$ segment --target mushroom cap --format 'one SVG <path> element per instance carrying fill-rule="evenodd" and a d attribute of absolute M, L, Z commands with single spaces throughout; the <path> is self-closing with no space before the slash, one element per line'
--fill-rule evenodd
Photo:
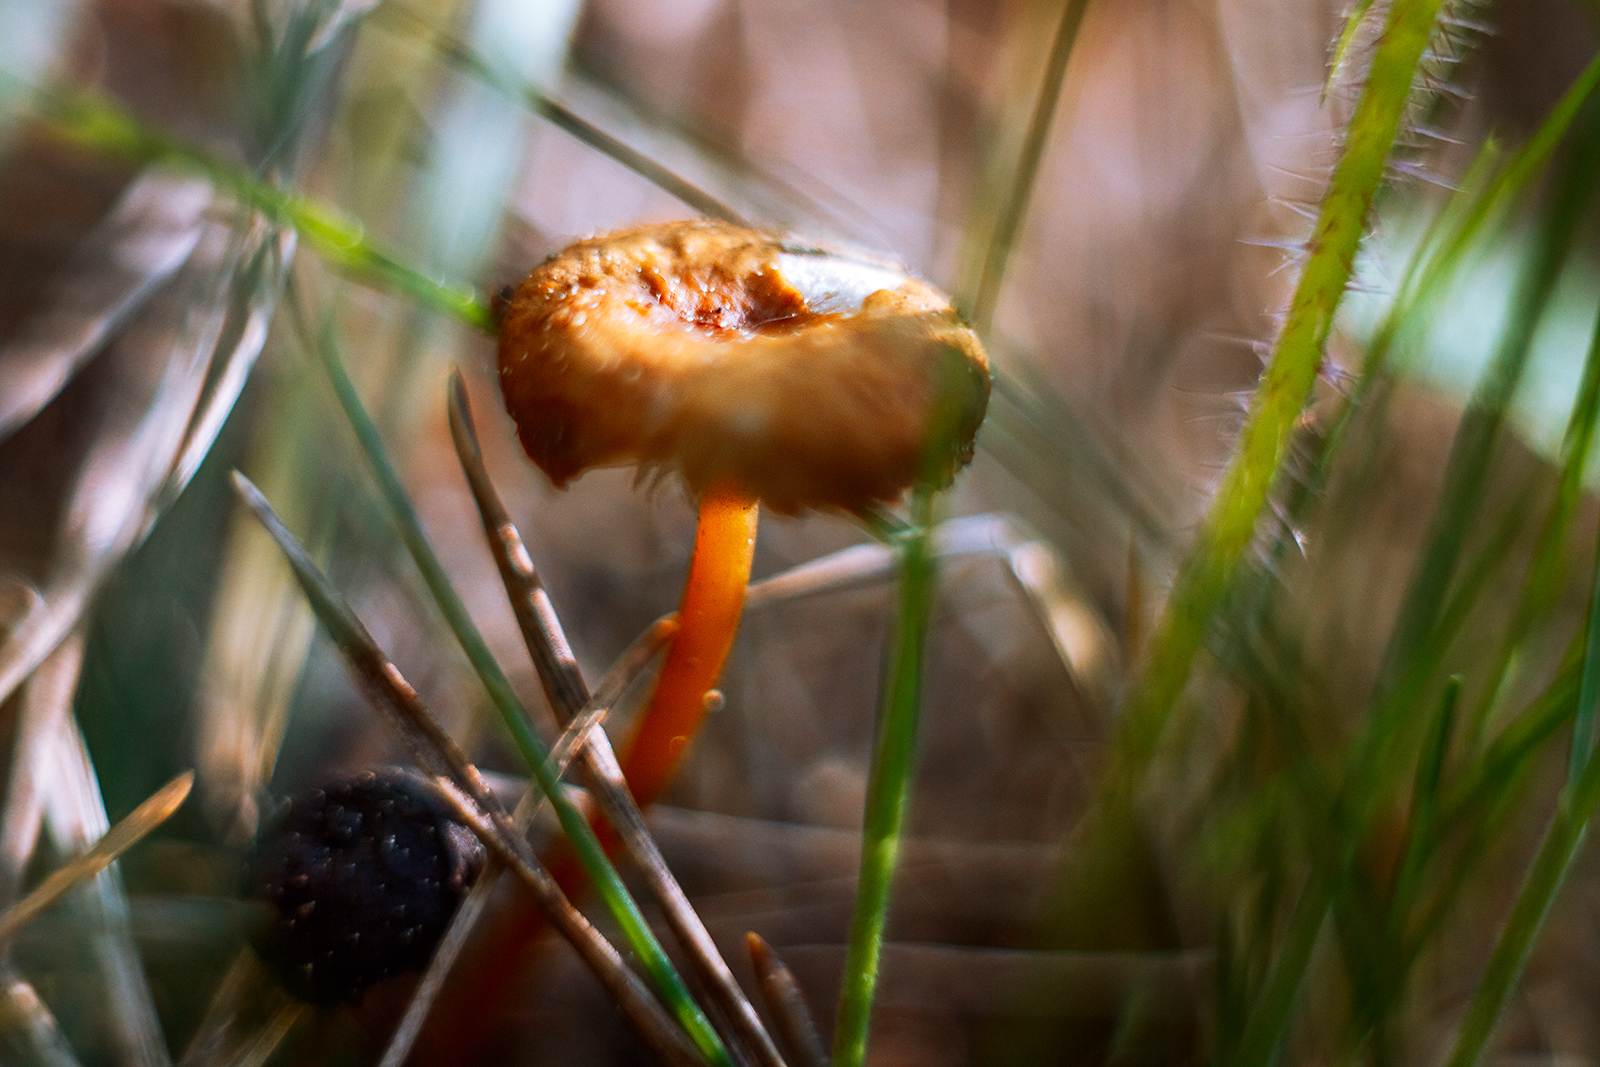
<path fill-rule="evenodd" d="M 848 510 L 897 499 L 920 475 L 942 485 L 969 461 L 991 384 L 982 345 L 939 292 L 895 269 L 834 254 L 796 248 L 770 234 L 721 223 L 700 221 L 645 226 L 577 242 L 537 268 L 523 281 L 506 307 L 500 332 L 499 365 L 504 398 L 526 452 L 559 487 L 590 467 L 634 464 L 676 468 L 692 492 L 736 486 L 782 514 L 827 507 Z"/>

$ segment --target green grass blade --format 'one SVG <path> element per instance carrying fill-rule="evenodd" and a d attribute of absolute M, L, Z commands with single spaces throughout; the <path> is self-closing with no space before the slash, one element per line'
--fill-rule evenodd
<path fill-rule="evenodd" d="M 379 485 L 380 491 L 428 588 L 550 803 L 578 858 L 627 943 L 638 956 L 658 994 L 704 1056 L 717 1067 L 733 1067 L 729 1053 L 655 937 L 587 821 L 562 790 L 550 763 L 548 750 L 531 725 L 531 720 L 461 601 L 427 539 L 411 501 L 391 463 L 376 427 L 366 412 L 340 358 L 330 326 L 322 332 L 317 348 L 339 401 Z"/>
<path fill-rule="evenodd" d="M 160 162 L 200 174 L 219 188 L 281 225 L 295 228 L 311 248 L 337 269 L 399 291 L 429 307 L 492 334 L 498 328 L 491 313 L 471 288 L 435 279 L 405 265 L 366 237 L 363 226 L 332 208 L 275 185 L 204 150 L 146 126 L 111 101 L 86 91 L 58 91 L 41 96 L 38 103 L 46 119 L 57 132 L 91 149 L 144 162 Z"/>
<path fill-rule="evenodd" d="M 1519 773 L 1542 745 L 1575 715 L 1584 664 L 1581 654 L 1582 644 L 1574 641 L 1575 649 L 1546 689 L 1492 741 L 1449 791 L 1441 823 L 1454 824 L 1467 822 L 1471 813 L 1488 805 L 1501 784 Z"/>
<path fill-rule="evenodd" d="M 991 195 L 978 198 L 979 205 L 995 204 L 992 215 L 969 227 L 969 231 L 978 234 L 981 242 L 971 278 L 964 278 L 959 286 L 958 305 L 980 333 L 988 333 L 1010 255 L 1029 204 L 1064 81 L 1066 69 L 1090 0 L 1062 0 L 1061 12 L 1035 101 L 1014 160 L 1008 155 L 994 162 L 1004 177 L 1002 186 Z"/>
<path fill-rule="evenodd" d="M 1562 447 L 1562 464 L 1556 489 L 1535 542 L 1532 559 L 1514 611 L 1496 655 L 1489 677 L 1497 680 L 1486 693 L 1471 720 L 1470 746 L 1475 748 L 1482 726 L 1513 676 L 1512 665 L 1523 642 L 1532 631 L 1537 621 L 1555 606 L 1565 586 L 1567 538 L 1584 491 L 1583 484 L 1600 418 L 1600 318 L 1598 316 Z"/>
<path fill-rule="evenodd" d="M 1600 85 L 1600 62 L 1597 58 L 1579 75 L 1523 147 L 1505 162 L 1498 144 L 1490 138 L 1479 152 L 1448 204 L 1430 223 L 1411 258 L 1386 314 L 1366 347 L 1361 375 L 1334 417 L 1306 483 L 1297 487 L 1288 503 L 1292 526 L 1327 484 L 1336 455 L 1356 412 L 1362 410 L 1390 365 L 1393 352 L 1406 326 L 1425 320 L 1433 303 L 1444 291 L 1469 252 L 1504 213 L 1510 203 L 1529 190 L 1586 101 Z"/>
<path fill-rule="evenodd" d="M 1466 839 L 1440 877 L 1431 897 L 1405 928 L 1399 958 L 1404 969 L 1412 967 L 1444 924 L 1488 848 L 1515 813 L 1515 802 L 1532 772 L 1538 751 L 1575 712 L 1582 661 L 1578 642 L 1574 643 L 1573 653 L 1549 687 L 1520 715 L 1461 780 L 1445 792 L 1437 822 L 1439 839 L 1454 833 L 1464 833 Z"/>
<path fill-rule="evenodd" d="M 1499 148 L 1493 140 L 1487 141 L 1453 197 L 1412 257 L 1393 301 L 1367 350 L 1362 381 L 1366 382 L 1385 364 L 1404 326 L 1419 319 L 1452 278 L 1467 255 L 1516 199 L 1530 191 L 1586 102 L 1600 86 L 1600 58 L 1595 59 L 1572 83 L 1526 143 L 1501 165 Z"/>
<path fill-rule="evenodd" d="M 1465 257 L 1513 201 L 1530 190 L 1587 101 L 1600 86 L 1600 58 L 1595 59 L 1576 78 L 1526 143 L 1486 182 L 1479 184 L 1476 175 L 1495 168 L 1499 152 L 1492 141 L 1486 144 L 1459 192 L 1443 213 L 1438 238 L 1419 247 L 1369 352 L 1368 369 L 1386 357 L 1402 326 L 1443 289 Z"/>
<path fill-rule="evenodd" d="M 1568 789 L 1576 789 L 1593 759 L 1596 708 L 1600 703 L 1600 625 L 1596 621 L 1596 614 L 1600 612 L 1600 563 L 1597 563 L 1591 610 L 1586 639 L 1585 656 L 1569 758 Z"/>
<path fill-rule="evenodd" d="M 1135 775 L 1150 756 L 1184 685 L 1210 619 L 1219 606 L 1253 534 L 1322 360 L 1325 342 L 1351 274 L 1354 257 L 1406 105 L 1419 60 L 1428 41 L 1442 0 L 1402 0 L 1394 4 L 1349 129 L 1346 146 L 1330 180 L 1286 321 L 1212 505 L 1181 568 L 1166 607 L 1151 638 L 1148 658 L 1125 703 L 1119 753 Z"/>
<path fill-rule="evenodd" d="M 1453 735 L 1463 678 L 1460 674 L 1450 677 L 1416 771 L 1412 793 L 1411 812 L 1395 885 L 1391 917 L 1400 922 L 1407 913 L 1425 862 L 1436 840 L 1441 783 L 1446 756 Z"/>
<path fill-rule="evenodd" d="M 1266 1067 L 1273 1062 L 1291 1021 L 1294 1005 L 1313 951 L 1326 920 L 1332 900 L 1330 879 L 1314 871 L 1296 903 L 1278 955 L 1272 962 L 1243 1031 L 1238 1048 L 1233 1055 L 1221 1058 L 1226 1067 Z"/>
<path fill-rule="evenodd" d="M 1598 317 L 1565 444 L 1567 454 L 1557 501 L 1564 531 L 1566 521 L 1575 510 L 1582 491 L 1582 476 L 1593 445 L 1597 419 L 1600 415 L 1600 317 Z M 1587 648 L 1569 764 L 1569 784 L 1574 784 L 1592 757 L 1595 731 L 1594 710 L 1600 699 L 1600 633 L 1591 619 L 1587 640 Z"/>
<path fill-rule="evenodd" d="M 1496 944 L 1488 966 L 1470 1002 L 1447 1067 L 1473 1067 L 1479 1061 L 1510 992 L 1523 971 L 1537 936 L 1575 856 L 1600 795 L 1600 761 L 1585 754 L 1578 772 L 1563 791 L 1545 837 Z M 1600 555 L 1595 567 L 1595 593 L 1591 605 L 1577 721 L 1593 721 L 1600 692 L 1600 594 Z M 1580 751 L 1574 746 L 1575 763 Z"/>
<path fill-rule="evenodd" d="M 1566 260 L 1600 168 L 1600 124 L 1590 123 L 1546 210 L 1514 295 L 1511 315 L 1496 352 L 1463 415 L 1447 464 L 1443 490 L 1386 650 L 1374 705 L 1352 758 L 1351 789 L 1357 825 L 1364 819 L 1362 808 L 1377 802 L 1373 784 L 1383 778 L 1379 765 L 1402 749 L 1391 742 L 1435 673 L 1443 649 L 1438 637 L 1462 550 L 1479 517 L 1491 461 L 1531 350 L 1532 340 Z"/>
<path fill-rule="evenodd" d="M 850 932 L 834 1040 L 834 1067 L 860 1067 L 865 1061 L 871 1012 L 876 985 L 890 890 L 908 798 L 921 700 L 922 676 L 928 626 L 934 598 L 936 564 L 931 542 L 934 492 L 919 484 L 912 503 L 912 528 L 899 538 L 900 568 L 896 619 L 890 642 L 889 662 L 877 720 L 867 794 L 858 889 Z"/>

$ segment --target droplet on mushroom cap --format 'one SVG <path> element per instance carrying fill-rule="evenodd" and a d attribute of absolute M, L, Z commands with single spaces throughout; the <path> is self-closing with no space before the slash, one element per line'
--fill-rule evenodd
<path fill-rule="evenodd" d="M 533 271 L 507 305 L 500 336 L 499 361 L 503 394 L 526 451 L 558 486 L 590 467 L 634 464 L 673 466 L 694 492 L 734 485 L 784 514 L 827 507 L 851 510 L 899 498 L 919 475 L 945 482 L 968 461 L 989 393 L 988 364 L 981 345 L 938 291 L 884 264 L 792 247 L 770 234 L 713 222 L 682 222 L 631 229 L 574 244 Z"/>

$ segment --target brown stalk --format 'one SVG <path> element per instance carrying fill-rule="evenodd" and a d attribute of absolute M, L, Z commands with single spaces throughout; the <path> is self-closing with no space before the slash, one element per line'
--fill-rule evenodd
<path fill-rule="evenodd" d="M 665 913 L 665 918 L 703 981 L 744 1044 L 764 1067 L 785 1067 L 782 1056 L 665 861 L 628 786 L 606 733 L 595 726 L 578 756 L 587 787 Z M 563 725 L 573 720 L 591 701 L 590 692 L 567 642 L 559 620 L 519 534 L 487 474 L 461 376 L 454 371 L 447 386 L 449 421 L 457 454 L 479 510 L 483 527 L 521 630 L 552 707 Z"/>
<path fill-rule="evenodd" d="M 405 1062 L 447 977 L 477 920 L 481 917 L 489 894 L 505 866 L 492 862 L 465 899 L 439 945 L 380 1062 L 380 1067 L 400 1067 Z M 602 679 L 582 713 L 567 725 L 551 749 L 550 760 L 558 775 L 564 774 L 573 756 L 586 740 L 591 728 L 602 724 L 611 706 L 669 640 L 677 625 L 670 617 L 652 625 L 624 651 Z M 519 829 L 527 827 L 549 801 L 539 790 L 529 790 L 513 813 L 513 820 Z"/>
<path fill-rule="evenodd" d="M 791 970 L 758 934 L 749 931 L 746 936 L 753 966 L 757 974 L 764 1003 L 777 1022 L 787 1047 L 801 1067 L 829 1067 L 830 1061 L 826 1047 L 805 1001 L 803 993 Z"/>

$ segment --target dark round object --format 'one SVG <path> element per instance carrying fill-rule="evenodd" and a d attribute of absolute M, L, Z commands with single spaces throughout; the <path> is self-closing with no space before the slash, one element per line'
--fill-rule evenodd
<path fill-rule="evenodd" d="M 270 920 L 254 932 L 251 942 L 292 994 L 313 1004 L 356 1001 L 367 987 L 398 973 L 425 967 L 460 902 L 484 865 L 484 850 L 468 829 L 451 818 L 435 786 L 418 774 L 399 768 L 385 768 L 327 782 L 296 796 L 261 833 L 246 866 L 247 894 L 271 906 Z"/>

